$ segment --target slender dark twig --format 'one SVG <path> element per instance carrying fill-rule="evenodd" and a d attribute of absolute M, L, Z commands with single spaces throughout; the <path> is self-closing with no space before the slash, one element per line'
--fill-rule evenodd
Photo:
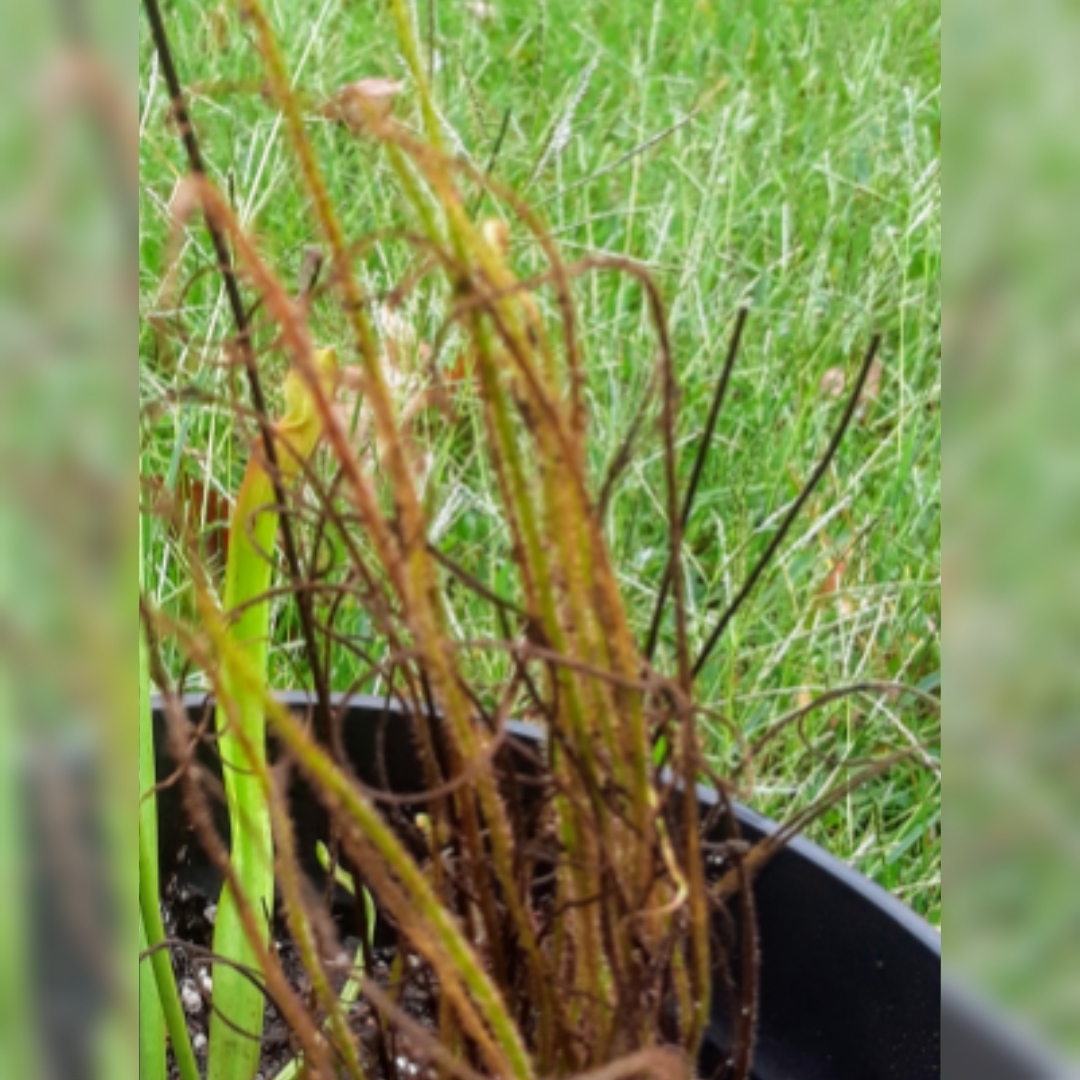
<path fill-rule="evenodd" d="M 435 560 L 470 590 L 494 606 L 504 614 L 509 613 L 521 619 L 528 621 L 530 617 L 529 613 L 518 605 L 500 596 L 486 586 L 477 578 L 435 545 L 428 543 L 428 549 Z"/>
<path fill-rule="evenodd" d="M 152 39 L 171 100 L 172 117 L 179 130 L 191 172 L 203 178 L 207 173 L 201 151 L 185 101 L 183 90 L 179 80 L 158 0 L 143 0 L 150 26 Z M 250 350 L 249 326 L 225 234 L 208 218 L 207 226 L 223 278 L 227 297 L 237 329 L 240 344 L 245 353 Z M 266 413 L 260 384 L 253 391 L 253 403 L 258 413 Z M 269 460 L 273 460 L 272 436 L 267 442 L 266 452 Z"/>
<path fill-rule="evenodd" d="M 273 423 L 269 416 L 251 341 L 250 326 L 228 244 L 224 234 L 209 215 L 204 215 L 223 280 L 227 298 L 237 332 L 237 339 L 271 481 L 273 486 L 275 502 L 284 510 L 288 505 L 279 470 Z M 153 42 L 170 97 L 173 118 L 180 132 L 191 172 L 202 179 L 207 176 L 204 160 L 185 100 L 158 0 L 143 0 Z M 310 593 L 301 589 L 296 595 L 302 632 L 315 686 L 317 704 L 315 722 L 318 735 L 333 752 L 328 682 L 317 649 Z M 282 512 L 279 525 L 286 562 L 293 585 L 299 586 L 304 579 L 289 513 Z"/>
<path fill-rule="evenodd" d="M 703 111 L 700 105 L 684 117 L 626 152 L 613 161 L 601 167 L 588 176 L 580 178 L 537 201 L 534 205 L 537 209 L 599 179 L 601 177 L 617 169 L 639 155 L 650 149 L 695 119 Z"/>
<path fill-rule="evenodd" d="M 484 178 L 490 178 L 500 155 L 505 138 L 507 134 L 512 114 L 512 110 L 509 106 L 505 111 L 490 155 L 484 171 Z M 488 187 L 482 186 L 470 211 L 470 216 L 475 218 L 479 211 L 487 194 Z"/>
<path fill-rule="evenodd" d="M 735 1061 L 732 1074 L 736 1080 L 747 1080 L 751 1076 L 760 1007 L 760 948 L 756 909 L 753 899 L 750 880 L 745 868 L 743 856 L 735 854 L 735 868 L 740 880 L 739 896 L 741 920 L 740 932 L 742 959 L 741 967 L 742 995 L 741 1007 L 735 1023 L 737 1030 Z"/>
<path fill-rule="evenodd" d="M 875 335 L 866 353 L 855 385 L 846 405 L 841 421 L 818 465 L 790 508 L 761 558 L 755 566 L 736 596 L 721 616 L 694 665 L 693 673 L 695 677 L 699 674 L 730 622 L 752 591 L 790 530 L 797 517 L 833 461 L 859 404 L 868 374 L 877 356 L 881 341 L 880 335 Z"/>
<path fill-rule="evenodd" d="M 614 455 L 606 471 L 604 481 L 597 500 L 597 514 L 602 520 L 606 515 L 618 480 L 629 466 L 642 428 L 654 400 L 658 379 L 654 370 L 627 434 Z"/>
<path fill-rule="evenodd" d="M 437 22 L 437 0 L 428 0 L 427 12 L 428 64 L 428 78 L 433 86 L 436 76 L 436 44 Z"/>
<path fill-rule="evenodd" d="M 682 571 L 683 524 L 679 509 L 676 438 L 678 388 L 667 330 L 657 297 L 654 301 L 654 315 L 660 340 L 663 390 L 662 430 L 670 537 L 670 549 L 667 577 L 674 585 L 677 668 L 679 684 L 682 690 L 689 694 L 692 689 L 692 676 L 687 635 L 685 600 L 685 584 Z"/>
<path fill-rule="evenodd" d="M 739 353 L 743 332 L 748 316 L 748 309 L 744 307 L 739 310 L 722 373 L 716 389 L 705 428 L 699 443 L 697 455 L 681 512 L 681 528 L 684 533 L 688 525 L 702 475 L 711 447 L 717 424 L 726 396 L 732 373 Z M 668 567 L 662 580 L 651 623 L 645 651 L 647 659 L 651 662 L 657 644 L 660 626 L 671 584 L 670 568 Z"/>
<path fill-rule="evenodd" d="M 304 248 L 301 266 L 297 280 L 297 289 L 298 297 L 305 308 L 310 306 L 325 261 L 323 253 L 319 247 L 312 245 Z"/>

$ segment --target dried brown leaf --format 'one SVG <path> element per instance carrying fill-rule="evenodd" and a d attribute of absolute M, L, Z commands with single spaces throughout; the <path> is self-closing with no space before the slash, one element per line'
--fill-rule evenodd
<path fill-rule="evenodd" d="M 837 366 L 827 369 L 821 378 L 820 387 L 822 393 L 831 398 L 838 399 L 843 395 L 847 384 L 847 375 L 842 367 Z"/>
<path fill-rule="evenodd" d="M 863 391 L 860 398 L 857 415 L 860 422 L 865 421 L 871 405 L 877 401 L 880 395 L 883 375 L 883 366 L 879 361 L 875 361 L 869 369 Z"/>
<path fill-rule="evenodd" d="M 373 122 L 383 121 L 390 115 L 395 99 L 404 88 L 404 82 L 380 77 L 370 77 L 347 84 L 339 90 L 323 109 L 324 114 L 332 119 L 345 122 L 355 131 L 360 132 Z"/>

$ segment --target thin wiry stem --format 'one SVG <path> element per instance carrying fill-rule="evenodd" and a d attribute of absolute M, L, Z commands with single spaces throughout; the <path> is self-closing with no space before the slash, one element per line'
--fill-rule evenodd
<path fill-rule="evenodd" d="M 427 15 L 428 77 L 430 81 L 434 82 L 436 75 L 437 26 L 438 22 L 437 7 L 437 0 L 427 0 Z"/>
<path fill-rule="evenodd" d="M 320 954 L 315 928 L 315 921 L 306 901 L 304 882 L 297 853 L 293 822 L 289 817 L 284 786 L 265 769 L 260 779 L 266 792 L 274 825 L 274 833 L 277 850 L 277 876 L 291 933 L 321 1006 L 328 1016 L 328 1025 L 350 1080 L 363 1080 L 365 1074 L 353 1033 L 348 1026 L 347 1011 L 332 988 L 324 960 Z"/>
<path fill-rule="evenodd" d="M 730 622 L 751 593 L 789 532 L 799 514 L 827 471 L 840 447 L 860 402 L 864 386 L 881 344 L 880 335 L 875 335 L 866 353 L 858 376 L 839 425 L 818 465 L 791 506 L 762 556 L 735 597 L 721 616 L 702 649 L 693 668 L 693 676 L 699 675 Z"/>
<path fill-rule="evenodd" d="M 491 178 L 508 131 L 513 109 L 508 106 L 505 111 L 494 143 L 484 171 L 485 178 Z M 479 212 L 489 189 L 484 184 L 477 195 L 476 199 L 470 209 L 470 217 L 475 218 Z"/>
<path fill-rule="evenodd" d="M 744 307 L 739 310 L 736 323 L 720 378 L 715 392 L 706 424 L 699 441 L 697 454 L 680 515 L 681 530 L 685 532 L 691 516 L 698 489 L 711 448 L 717 424 L 726 396 L 732 373 L 738 356 L 743 333 L 748 315 L 748 309 Z M 660 626 L 671 584 L 671 572 L 668 566 L 662 580 L 651 623 L 645 650 L 646 660 L 652 661 L 658 640 Z"/>

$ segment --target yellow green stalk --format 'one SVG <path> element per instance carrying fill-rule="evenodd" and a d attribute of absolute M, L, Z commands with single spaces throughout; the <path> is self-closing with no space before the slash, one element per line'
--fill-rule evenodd
<path fill-rule="evenodd" d="M 363 941 L 356 949 L 351 972 L 340 994 L 340 1010 L 348 1010 L 359 1000 L 362 981 L 366 974 L 364 955 L 365 947 Z M 361 897 L 366 911 L 367 927 L 367 949 L 373 946 L 376 912 L 374 902 L 366 889 L 361 889 Z M 276 1080 L 299 1080 L 305 1064 L 304 1055 L 298 1055 L 277 1075 Z M 337 865 L 333 869 L 335 882 L 355 897 L 357 893 L 357 886 L 352 876 Z M 329 872 L 331 868 L 330 856 L 323 842 L 317 844 L 317 857 L 323 869 Z"/>
<path fill-rule="evenodd" d="M 222 651 L 220 677 L 223 701 L 217 709 L 216 719 L 231 828 L 231 856 L 241 888 L 262 922 L 263 940 L 268 943 L 274 902 L 274 872 L 270 807 L 261 780 L 266 763 L 264 697 L 237 674 L 237 658 L 242 658 L 243 668 L 267 685 L 271 603 L 265 598 L 272 581 L 274 552 L 279 520 L 273 481 L 265 462 L 253 453 L 241 485 L 231 523 L 224 598 L 225 614 L 233 616 L 228 637 L 235 648 Z M 211 1022 L 208 1080 L 252 1080 L 259 1062 L 265 1000 L 261 989 L 235 969 L 221 964 L 215 971 L 214 1012 Z M 284 485 L 295 479 L 317 446 L 322 429 L 309 390 L 298 373 L 290 372 L 285 381 L 286 412 L 274 429 L 278 471 Z M 245 935 L 238 906 L 230 888 L 224 888 L 219 906 L 213 945 L 215 953 L 245 968 L 257 968 L 257 955 Z M 336 354 L 330 349 L 316 353 L 318 373 L 329 395 L 336 372 Z"/>
<path fill-rule="evenodd" d="M 140 626 L 139 647 L 139 796 L 139 895 L 140 917 L 139 933 L 140 951 L 158 947 L 148 960 L 139 966 L 139 1056 L 140 1080 L 164 1080 L 166 1073 L 166 1035 L 172 1044 L 173 1056 L 182 1080 L 199 1080 L 199 1075 L 168 951 L 160 947 L 166 939 L 159 903 L 158 842 L 158 822 L 155 789 L 156 779 L 149 650 L 144 632 Z M 139 575 L 141 591 L 148 521 L 140 517 Z"/>
<path fill-rule="evenodd" d="M 186 1024 L 186 1016 L 182 1007 L 168 950 L 158 947 L 149 960 L 153 973 L 161 1009 L 172 1046 L 175 1061 L 182 1080 L 199 1080 L 199 1073 Z M 140 829 L 139 846 L 140 896 L 140 938 L 145 940 L 148 947 L 160 946 L 166 939 L 157 893 L 151 887 L 156 856 L 156 845 L 152 845 L 144 830 Z M 140 1013 L 140 1064 L 143 1059 L 143 1017 Z"/>
<path fill-rule="evenodd" d="M 405 927 L 424 927 L 426 932 L 415 936 L 415 943 L 435 969 L 444 993 L 452 996 L 462 1018 L 475 1017 L 485 1026 L 469 1032 L 475 1038 L 484 1040 L 493 1052 L 493 1073 L 516 1080 L 534 1080 L 528 1054 L 501 995 L 452 913 L 444 906 L 424 872 L 378 810 L 332 760 L 329 753 L 314 743 L 299 721 L 271 693 L 243 649 L 239 649 L 208 611 L 203 625 L 212 642 L 231 667 L 234 686 L 243 696 L 262 703 L 261 714 L 269 719 L 279 740 L 312 782 L 318 796 L 339 819 L 350 826 L 343 838 L 347 849 L 393 917 Z M 265 790 L 268 774 L 266 763 L 254 763 L 252 774 Z"/>
<path fill-rule="evenodd" d="M 330 200 L 325 182 L 317 166 L 299 109 L 290 89 L 281 52 L 260 0 L 247 0 L 246 11 L 256 31 L 274 90 L 283 111 L 318 218 L 326 239 L 366 377 L 365 389 L 399 510 L 399 545 L 390 544 L 357 476 L 352 483 L 365 524 L 375 526 L 371 538 L 388 568 L 401 568 L 394 578 L 410 616 L 417 654 L 431 678 L 432 687 L 444 713 L 457 767 L 479 756 L 483 749 L 471 725 L 471 704 L 462 690 L 442 643 L 446 620 L 439 593 L 437 572 L 427 547 L 424 515 L 398 433 L 393 404 L 359 290 L 352 273 L 341 227 Z M 482 775 L 478 781 L 480 801 L 492 839 L 492 859 L 497 879 L 504 886 L 515 927 L 530 956 L 539 964 L 539 953 L 528 921 L 516 900 L 508 820 L 491 777 Z M 467 851 L 478 866 L 484 861 L 475 809 L 468 796 L 459 800 Z M 491 941 L 497 940 L 497 926 L 491 925 Z M 481 889 L 490 890 L 487 879 L 481 879 Z M 542 982 L 537 981 L 538 992 L 544 992 Z"/>
<path fill-rule="evenodd" d="M 147 888 L 152 895 L 157 896 L 159 887 L 156 859 L 158 825 L 155 795 L 151 794 L 156 780 L 151 706 L 148 647 L 140 627 L 139 652 L 140 737 L 139 776 L 139 831 L 147 836 L 150 846 Z M 139 965 L 139 1080 L 164 1080 L 166 1073 L 166 1036 L 164 1018 L 158 995 L 157 985 L 152 965 L 148 962 Z M 141 590 L 145 551 L 147 520 L 140 517 L 139 573 Z M 148 943 L 144 920 L 140 919 L 140 951 L 146 950 Z"/>

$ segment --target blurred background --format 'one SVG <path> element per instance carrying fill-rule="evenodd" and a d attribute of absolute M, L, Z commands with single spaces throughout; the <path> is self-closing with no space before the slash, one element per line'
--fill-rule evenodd
<path fill-rule="evenodd" d="M 135 1076 L 136 504 L 136 8 L 102 1 L 0 2 L 0 1077 Z M 945 14 L 948 247 L 945 269 L 945 507 L 947 870 L 944 945 L 947 969 L 970 994 L 1006 1009 L 1009 1027 L 1068 1061 L 1080 1060 L 1080 202 L 1080 6 L 1060 0 L 955 0 Z"/>
<path fill-rule="evenodd" d="M 1026 4 L 957 0 L 945 14 L 946 96 L 944 342 L 944 452 L 945 746 L 947 806 L 944 942 L 945 967 L 1007 1009 L 1074 1062 L 1080 1060 L 1080 199 L 1080 6 L 1049 0 Z"/>
<path fill-rule="evenodd" d="M 108 0 L 69 0 L 32 4 L 0 0 L 0 1075 L 18 1080 L 137 1076 L 136 904 L 137 688 L 136 464 L 137 460 L 136 281 L 137 205 L 136 8 Z"/>

